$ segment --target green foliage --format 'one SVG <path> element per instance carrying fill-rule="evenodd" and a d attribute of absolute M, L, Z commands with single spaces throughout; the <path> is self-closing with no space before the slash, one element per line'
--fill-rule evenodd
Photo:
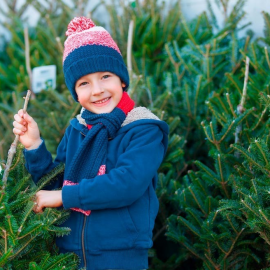
<path fill-rule="evenodd" d="M 126 56 L 129 21 L 134 20 L 129 93 L 138 106 L 146 106 L 170 125 L 169 144 L 168 151 L 159 170 L 159 179 L 156 190 L 160 205 L 153 236 L 154 246 L 149 252 L 151 269 L 269 269 L 269 263 L 269 191 L 269 119 L 269 48 L 270 18 L 268 13 L 264 12 L 265 26 L 265 37 L 254 40 L 251 33 L 243 38 L 238 38 L 238 31 L 248 26 L 238 26 L 244 15 L 243 7 L 246 1 L 238 0 L 228 14 L 229 1 L 216 0 L 215 4 L 223 12 L 225 21 L 223 27 L 218 25 L 214 9 L 208 0 L 208 13 L 204 12 L 191 21 L 186 21 L 179 7 L 179 1 L 169 1 L 168 11 L 164 12 L 165 2 L 155 0 L 147 1 L 121 1 L 102 2 L 110 16 L 110 31 L 119 46 L 125 60 Z M 57 89 L 42 92 L 30 101 L 28 111 L 37 121 L 49 149 L 53 154 L 71 118 L 79 112 L 80 106 L 74 102 L 66 89 L 62 72 L 62 47 L 66 26 L 74 15 L 89 15 L 82 8 L 87 1 L 74 0 L 72 8 L 58 0 L 46 6 L 37 1 L 27 1 L 42 14 L 37 27 L 29 29 L 30 39 L 31 67 L 52 64 L 57 65 Z M 5 45 L 4 53 L 0 54 L 0 81 L 1 85 L 0 106 L 0 125 L 6 128 L 0 135 L 0 155 L 3 160 L 13 137 L 11 127 L 13 116 L 22 106 L 22 96 L 30 85 L 25 66 L 24 45 L 22 22 L 24 8 L 17 10 L 13 0 L 7 15 L 10 19 L 6 27 L 11 30 L 12 40 Z M 15 179 L 20 179 L 9 191 L 9 204 L 4 204 L 7 209 L 4 225 L 14 232 L 31 218 L 35 218 L 31 211 L 30 191 L 38 188 L 29 183 L 29 178 L 22 174 Z M 45 244 L 41 248 L 37 246 L 32 249 L 44 250 L 41 260 L 35 259 L 29 265 L 28 255 L 31 249 L 21 252 L 19 269 L 49 269 L 50 257 L 60 261 L 61 257 L 52 257 Z M 243 95 L 246 55 L 250 58 L 249 78 L 243 112 L 239 106 Z M 40 222 L 36 221 L 23 233 L 40 232 Z M 8 214 L 20 208 L 23 214 L 20 220 Z M 47 225 L 56 236 L 62 233 L 54 224 Z M 1 260 L 5 261 L 14 254 L 8 247 Z M 8 239 L 10 244 L 17 243 L 11 233 Z M 92 10 L 93 20 L 100 25 L 94 16 L 97 6 Z M 21 190 L 27 190 L 26 194 L 18 196 Z M 2 249 L 5 243 L 0 241 Z"/>
<path fill-rule="evenodd" d="M 193 51 L 185 56 L 183 50 L 178 49 L 176 43 L 168 44 L 168 50 L 174 66 L 179 61 L 186 71 L 180 83 L 190 77 L 193 83 L 185 89 L 185 83 L 181 87 L 186 93 L 186 108 L 190 115 L 194 115 L 194 108 L 199 103 L 194 100 L 198 86 L 197 80 L 202 82 L 208 78 L 210 87 L 208 93 L 198 94 L 198 100 L 206 98 L 205 107 L 202 102 L 201 118 L 191 124 L 195 127 L 201 125 L 206 138 L 209 158 L 203 160 L 204 155 L 197 156 L 198 160 L 193 163 L 197 168 L 185 175 L 173 201 L 177 200 L 181 213 L 172 215 L 168 220 L 168 237 L 183 247 L 187 257 L 192 257 L 196 263 L 196 269 L 260 269 L 269 267 L 268 249 L 269 239 L 269 185 L 267 177 L 269 177 L 269 121 L 267 117 L 269 106 L 269 72 L 268 49 L 264 47 L 256 40 L 250 43 L 249 37 L 244 43 L 236 39 L 237 31 L 232 28 L 232 32 L 223 37 L 219 35 L 221 43 L 216 38 L 206 43 L 204 47 L 200 47 L 194 34 L 190 38 L 189 49 L 196 43 L 197 54 Z M 249 74 L 247 89 L 247 96 L 243 97 L 243 85 L 245 74 L 245 66 L 243 62 L 247 55 L 250 59 Z M 216 56 L 214 49 L 221 46 L 226 47 L 221 49 L 227 53 Z M 213 52 L 212 56 L 204 66 L 203 59 Z M 239 105 L 245 98 L 244 109 Z M 193 134 L 191 138 L 198 141 L 198 137 Z M 226 65 L 219 67 L 219 63 L 226 63 Z M 266 28 L 269 28 L 266 20 Z"/>
<path fill-rule="evenodd" d="M 69 211 L 61 211 L 54 208 L 46 208 L 42 214 L 36 214 L 32 211 L 34 204 L 34 195 L 47 183 L 53 180 L 58 174 L 63 173 L 64 165 L 62 164 L 57 167 L 47 175 L 42 178 L 37 186 L 32 182 L 31 177 L 27 172 L 24 165 L 23 148 L 21 144 L 17 147 L 17 151 L 10 169 L 7 184 L 4 188 L 2 180 L 0 183 L 0 269 L 64 269 L 76 269 L 78 262 L 78 258 L 73 254 L 62 254 L 58 255 L 58 250 L 54 243 L 54 237 L 66 235 L 70 232 L 70 228 L 57 227 L 56 225 L 64 222 L 69 215 Z"/>

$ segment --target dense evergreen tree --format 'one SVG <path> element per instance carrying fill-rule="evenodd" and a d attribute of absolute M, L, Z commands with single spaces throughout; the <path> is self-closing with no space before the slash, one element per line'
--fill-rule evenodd
<path fill-rule="evenodd" d="M 24 165 L 25 161 L 22 153 L 23 145 L 19 144 L 11 167 L 9 173 L 7 184 L 3 186 L 2 173 L 0 184 L 0 251 L 0 269 L 17 269 L 15 270 L 24 269 L 59 269 L 68 269 L 75 270 L 79 259 L 73 253 L 65 254 L 58 254 L 58 250 L 54 243 L 54 236 L 62 236 L 70 232 L 69 228 L 58 227 L 57 225 L 63 223 L 69 215 L 68 211 L 61 211 L 54 208 L 45 208 L 43 214 L 35 214 L 32 210 L 34 206 L 34 197 L 37 191 L 41 190 L 49 181 L 53 181 L 57 175 L 63 173 L 64 165 L 62 164 L 46 175 L 35 185 L 33 182 Z"/>
<path fill-rule="evenodd" d="M 110 32 L 119 45 L 124 57 L 127 57 L 129 23 L 133 19 L 134 25 L 130 72 L 131 81 L 129 93 L 138 106 L 146 106 L 170 125 L 169 146 L 167 154 L 159 171 L 159 180 L 157 190 L 160 206 L 153 237 L 154 245 L 150 252 L 150 269 L 267 269 L 269 265 L 269 192 L 268 169 L 269 133 L 268 109 L 270 105 L 269 80 L 270 69 L 269 50 L 270 16 L 264 11 L 265 27 L 265 37 L 256 39 L 251 31 L 239 39 L 239 31 L 248 26 L 239 27 L 239 23 L 245 14 L 243 10 L 244 0 L 237 1 L 230 14 L 228 14 L 228 1 L 214 1 L 224 13 L 225 24 L 219 29 L 213 9 L 208 1 L 208 13 L 204 12 L 192 21 L 186 21 L 181 13 L 179 1 L 170 1 L 168 11 L 164 12 L 164 4 L 157 0 L 125 1 L 120 0 L 103 3 L 110 17 Z M 57 65 L 57 89 L 43 91 L 30 102 L 28 111 L 37 121 L 50 151 L 55 155 L 56 147 L 70 121 L 82 109 L 72 99 L 64 84 L 62 69 L 62 45 L 65 39 L 66 26 L 73 16 L 82 15 L 91 16 L 81 8 L 87 1 L 73 1 L 73 8 L 60 0 L 52 1 L 50 6 L 29 0 L 27 4 L 34 6 L 41 14 L 37 27 L 29 29 L 31 67 L 52 64 Z M 30 86 L 29 77 L 25 65 L 25 46 L 22 24 L 25 6 L 18 10 L 14 1 L 6 1 L 14 3 L 9 5 L 7 26 L 13 38 L 4 47 L 4 53 L 0 54 L 0 126 L 4 127 L 0 132 L 0 155 L 3 164 L 12 138 L 12 117 L 22 106 L 22 96 Z M 20 162 L 11 175 L 5 199 L 16 198 L 27 189 L 27 202 L 21 209 L 30 205 L 33 192 L 37 189 L 27 175 L 15 174 L 17 168 L 24 168 Z M 46 258 L 59 259 L 46 243 L 52 241 L 53 233 L 48 235 L 46 230 L 37 241 L 30 242 L 34 250 L 41 244 L 46 255 L 43 262 L 37 259 L 32 260 L 31 269 L 45 269 Z M 5 227 L 10 230 L 16 230 L 22 220 L 15 206 L 0 216 L 13 215 L 17 228 Z M 8 262 L 14 264 L 18 257 L 29 268 L 31 247 Z M 250 59 L 247 94 L 243 94 L 247 55 Z M 39 224 L 32 213 L 28 218 L 29 224 Z M 98 6 L 91 11 L 91 15 L 96 24 L 103 25 L 94 17 Z M 46 209 L 50 215 L 66 215 Z M 19 242 L 10 242 L 16 251 Z M 54 225 L 46 223 L 47 229 Z M 0 242 L 5 239 L 3 234 Z"/>

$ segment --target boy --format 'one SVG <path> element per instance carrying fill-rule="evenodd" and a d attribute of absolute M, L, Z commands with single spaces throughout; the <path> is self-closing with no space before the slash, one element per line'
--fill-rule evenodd
<path fill-rule="evenodd" d="M 141 107 L 134 108 L 134 102 L 125 91 L 130 83 L 127 70 L 118 47 L 105 28 L 95 26 L 90 19 L 84 17 L 74 18 L 69 24 L 63 59 L 63 66 L 66 84 L 75 101 L 79 102 L 83 108 L 81 114 L 71 120 L 66 132 L 57 149 L 57 156 L 54 162 L 43 141 L 40 137 L 38 126 L 32 117 L 20 110 L 15 116 L 13 133 L 20 135 L 20 141 L 25 147 L 24 153 L 26 160 L 26 167 L 35 182 L 54 168 L 61 162 L 65 163 L 64 178 L 58 180 L 36 194 L 36 205 L 34 211 L 39 214 L 44 207 L 58 207 L 62 206 L 66 209 L 71 209 L 70 217 L 61 226 L 71 228 L 71 234 L 55 240 L 61 252 L 75 252 L 81 259 L 81 266 L 91 270 L 102 269 L 146 269 L 148 265 L 148 249 L 152 247 L 152 232 L 159 205 L 155 192 L 157 181 L 157 171 L 164 157 L 168 142 L 168 125 L 153 114 L 148 109 Z"/>

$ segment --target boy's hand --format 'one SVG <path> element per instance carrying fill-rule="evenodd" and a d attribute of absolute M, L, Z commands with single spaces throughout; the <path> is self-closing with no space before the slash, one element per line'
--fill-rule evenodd
<path fill-rule="evenodd" d="M 34 212 L 37 213 L 41 213 L 44 207 L 48 207 L 52 208 L 59 207 L 63 205 L 62 200 L 62 190 L 52 191 L 40 190 L 40 191 L 36 193 L 36 198 L 35 203 L 36 203 L 33 209 Z"/>
<path fill-rule="evenodd" d="M 41 137 L 40 139 L 40 134 L 38 126 L 34 119 L 26 112 L 25 114 L 21 108 L 15 116 L 14 117 L 15 121 L 13 123 L 14 128 L 13 129 L 13 133 L 16 135 L 20 135 L 19 140 L 24 146 L 27 150 L 36 149 L 42 142 Z"/>

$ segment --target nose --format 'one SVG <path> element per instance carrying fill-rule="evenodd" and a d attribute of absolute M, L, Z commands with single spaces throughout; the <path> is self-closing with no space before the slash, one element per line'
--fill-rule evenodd
<path fill-rule="evenodd" d="M 92 93 L 94 95 L 99 95 L 104 92 L 104 91 L 101 84 L 99 82 L 95 82 L 94 84 L 93 82 L 92 88 L 93 86 Z"/>

